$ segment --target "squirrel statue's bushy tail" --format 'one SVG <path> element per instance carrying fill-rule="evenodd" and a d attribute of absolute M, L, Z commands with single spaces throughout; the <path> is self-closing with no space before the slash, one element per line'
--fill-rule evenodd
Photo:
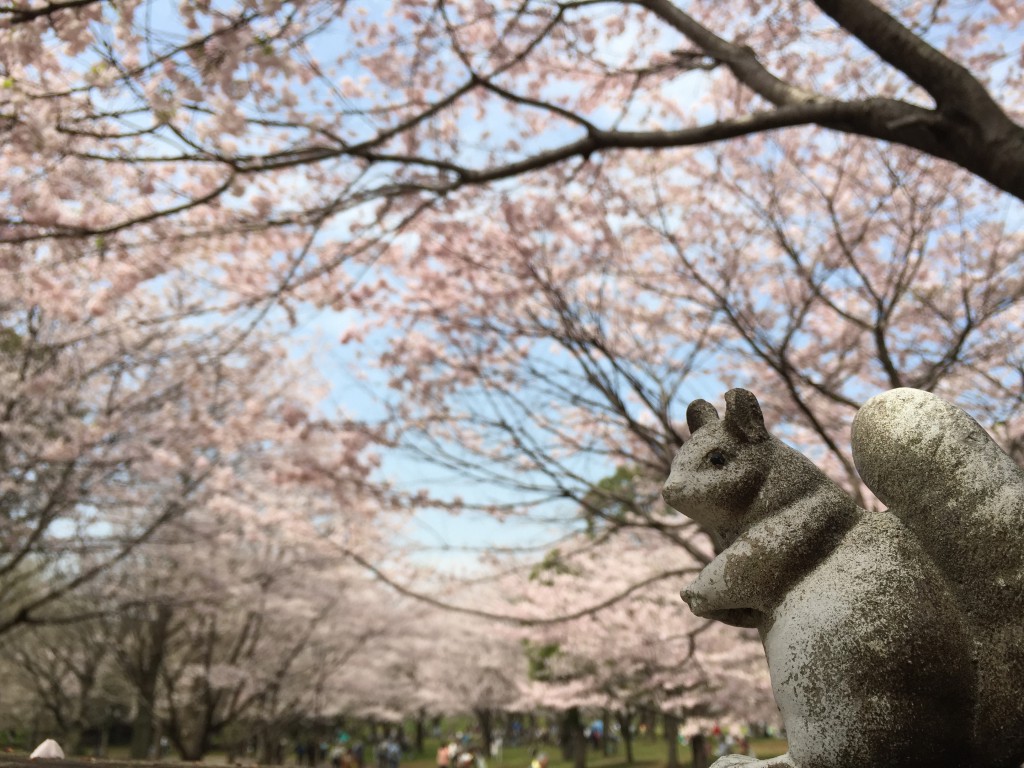
<path fill-rule="evenodd" d="M 965 411 L 928 392 L 902 387 L 871 398 L 855 416 L 852 433 L 853 458 L 863 481 L 914 534 L 949 583 L 949 588 L 963 612 L 974 639 L 978 680 L 979 738 L 994 737 L 999 729 L 1024 723 L 1024 472 Z"/>
<path fill-rule="evenodd" d="M 1000 622 L 1009 619 L 1024 624 L 1024 473 L 967 413 L 930 393 L 902 387 L 871 398 L 857 414 L 852 428 L 852 445 L 855 464 L 865 484 L 911 529 L 942 572 L 946 574 L 961 603 L 978 619 Z"/>

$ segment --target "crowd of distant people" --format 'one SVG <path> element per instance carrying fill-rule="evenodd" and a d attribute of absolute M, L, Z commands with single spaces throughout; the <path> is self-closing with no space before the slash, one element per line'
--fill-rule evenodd
<path fill-rule="evenodd" d="M 733 754 L 756 757 L 751 741 L 752 736 L 758 735 L 770 738 L 781 738 L 785 735 L 769 725 L 756 726 L 756 733 L 748 726 L 735 727 L 730 729 L 724 729 L 717 723 L 709 730 L 700 730 L 687 736 L 682 725 L 678 732 L 678 742 L 682 745 L 691 746 L 694 752 L 695 764 L 705 765 L 713 758 L 718 758 Z"/>
<path fill-rule="evenodd" d="M 295 748 L 296 765 L 313 768 L 328 765 L 332 768 L 399 768 L 402 756 L 409 748 L 403 741 L 401 729 L 393 729 L 368 751 L 362 741 L 352 740 L 347 733 L 342 732 L 334 743 L 305 741 L 296 743 Z M 469 735 L 458 732 L 438 749 L 437 760 L 439 768 L 487 768 L 486 760 L 481 749 L 472 742 Z M 500 737 L 492 747 L 502 748 Z"/>
<path fill-rule="evenodd" d="M 317 742 L 311 741 L 298 741 L 295 746 L 296 765 L 315 767 L 328 763 L 334 768 L 366 768 L 365 746 L 362 741 L 358 740 L 353 741 L 349 735 L 343 732 L 333 744 L 326 741 Z M 395 761 L 393 768 L 397 768 L 399 762 Z"/>
<path fill-rule="evenodd" d="M 343 732 L 334 743 L 306 741 L 295 743 L 296 765 L 314 768 L 400 768 L 402 754 L 408 750 L 401 729 L 393 729 L 377 743 L 369 746 Z M 747 728 L 724 730 L 716 724 L 711 729 L 687 735 L 681 727 L 678 734 L 678 743 L 693 748 L 696 758 L 698 750 L 705 759 L 732 754 L 755 756 L 748 737 L 752 735 Z M 492 740 L 489 754 L 475 741 L 470 733 L 459 731 L 442 741 L 436 752 L 436 768 L 487 768 L 487 758 L 501 756 L 503 738 L 500 736 Z M 595 720 L 584 728 L 584 735 L 590 747 L 614 753 L 622 736 L 616 723 L 606 730 L 602 720 Z M 515 722 L 507 734 L 512 744 L 531 742 L 535 744 L 558 743 L 560 734 L 554 725 L 528 732 Z M 537 748 L 531 754 L 530 768 L 548 768 L 549 756 Z M 635 734 L 644 737 L 648 725 L 642 722 L 636 725 Z M 767 728 L 761 728 L 761 735 L 773 735 Z M 435 727 L 435 738 L 441 737 L 440 727 Z"/>
<path fill-rule="evenodd" d="M 480 747 L 474 743 L 468 733 L 457 732 L 447 742 L 440 745 L 436 754 L 436 762 L 437 768 L 487 768 L 487 759 Z M 497 754 L 501 752 L 501 739 L 497 738 L 491 745 L 492 753 Z"/>

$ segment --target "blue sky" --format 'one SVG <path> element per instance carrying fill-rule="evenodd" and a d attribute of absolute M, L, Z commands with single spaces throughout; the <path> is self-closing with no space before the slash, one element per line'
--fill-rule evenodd
<path fill-rule="evenodd" d="M 493 548 L 543 547 L 565 532 L 563 527 L 516 518 L 501 521 L 485 513 L 469 511 L 455 515 L 438 509 L 424 509 L 417 512 L 407 529 L 409 540 L 422 548 L 424 561 L 434 563 L 440 568 L 460 570 L 473 568 L 477 550 Z M 387 386 L 374 380 L 376 374 L 355 358 L 353 347 L 340 345 L 338 338 L 349 323 L 342 314 L 328 310 L 317 311 L 307 308 L 302 312 L 298 327 L 293 332 L 296 344 L 293 350 L 296 357 L 311 356 L 320 375 L 330 383 L 331 391 L 324 403 L 325 412 L 331 413 L 342 412 L 372 421 L 384 418 L 385 412 L 373 391 Z M 482 486 L 401 450 L 382 453 L 381 475 L 402 490 L 412 492 L 422 488 L 442 498 L 459 497 L 470 503 L 495 503 L 514 504 L 521 498 L 508 489 Z"/>

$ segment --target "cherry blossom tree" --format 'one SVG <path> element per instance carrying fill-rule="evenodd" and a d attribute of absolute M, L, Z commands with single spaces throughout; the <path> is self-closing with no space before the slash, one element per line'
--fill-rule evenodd
<path fill-rule="evenodd" d="M 555 208 L 540 194 L 506 198 L 499 216 L 483 222 L 466 209 L 462 221 L 422 231 L 417 255 L 391 261 L 395 284 L 374 294 L 351 344 L 386 326 L 391 346 L 376 360 L 394 387 L 391 420 L 396 441 L 405 441 L 415 453 L 492 487 L 517 488 L 538 509 L 563 508 L 619 530 L 643 522 L 686 549 L 693 531 L 686 521 L 662 510 L 656 494 L 675 450 L 684 440 L 682 412 L 690 398 L 712 395 L 706 387 L 752 386 L 787 439 L 811 449 L 828 470 L 855 493 L 862 493 L 847 448 L 847 428 L 859 404 L 878 389 L 907 385 L 943 392 L 988 413 L 1011 448 L 1019 441 L 1020 321 L 1021 306 L 1019 204 L 1008 204 L 952 167 L 858 141 L 794 134 L 789 141 L 762 139 L 712 157 L 650 155 L 631 170 L 592 168 L 563 190 Z M 812 173 L 803 158 L 835 151 L 830 162 Z M 619 483 L 595 484 L 595 466 Z"/>
<path fill-rule="evenodd" d="M 204 502 L 156 533 L 122 568 L 106 574 L 111 600 L 126 607 L 107 620 L 109 636 L 124 674 L 134 684 L 137 706 L 134 752 L 145 757 L 155 722 L 185 758 L 200 759 L 229 727 L 258 741 L 263 756 L 272 761 L 285 727 L 313 713 L 332 677 L 382 629 L 368 615 L 380 598 L 360 570 L 347 563 L 329 543 L 330 537 L 373 538 L 364 528 L 376 520 L 346 515 L 321 483 L 311 484 L 310 477 L 343 466 L 351 444 L 327 445 L 313 431 L 292 442 L 268 443 L 269 432 L 246 435 L 259 441 L 259 448 L 246 453 Z M 330 484 L 347 487 L 345 476 L 331 473 Z"/>
<path fill-rule="evenodd" d="M 1011 3 L 995 0 L 980 7 L 913 2 L 702 3 L 684 8 L 669 1 L 396 2 L 388 7 L 351 3 L 191 4 L 149 15 L 140 6 L 83 0 L 69 3 L 25 2 L 0 9 L 3 58 L 2 100 L 9 187 L 5 242 L 61 242 L 91 237 L 91 247 L 143 275 L 174 268 L 193 253 L 157 262 L 143 252 L 154 237 L 190 242 L 208 253 L 260 237 L 314 236 L 330 218 L 373 201 L 387 200 L 377 218 L 349 231 L 343 255 L 302 253 L 301 239 L 288 243 L 295 258 L 256 272 L 236 257 L 229 268 L 252 289 L 272 278 L 279 285 L 315 281 L 340 260 L 374 248 L 377 237 L 462 189 L 587 160 L 598 153 L 707 144 L 791 126 L 813 125 L 899 144 L 951 161 L 1019 197 L 1024 130 L 1020 124 L 1020 11 Z M 93 188 L 89 206 L 76 204 L 83 183 Z"/>
<path fill-rule="evenodd" d="M 473 717 L 480 732 L 479 746 L 487 756 L 498 733 L 497 728 L 500 716 L 521 706 L 523 690 L 527 684 L 527 659 L 524 653 L 521 636 L 506 625 L 477 617 L 434 609 L 425 625 L 430 635 L 414 657 L 420 667 L 420 689 L 428 698 L 424 706 L 427 711 L 437 713 L 465 713 Z M 491 584 L 477 589 L 474 604 L 480 606 L 489 605 L 499 610 L 505 602 Z"/>
<path fill-rule="evenodd" d="M 285 556 L 251 558 L 263 567 L 261 573 L 244 576 L 232 591 L 229 600 L 199 599 L 176 612 L 175 633 L 161 674 L 157 712 L 163 728 L 185 759 L 200 759 L 212 746 L 212 738 L 233 724 L 252 719 L 259 724 L 255 732 L 266 756 L 271 757 L 289 717 L 311 714 L 309 707 L 328 670 L 321 668 L 326 659 L 340 660 L 350 656 L 373 637 L 373 629 L 351 605 L 340 608 L 345 589 L 344 581 L 327 578 L 321 567 L 315 584 L 308 566 L 299 570 Z M 241 565 L 239 555 L 225 557 L 224 547 L 217 547 L 216 556 L 228 567 Z M 357 621 L 345 621 L 346 615 L 359 617 Z M 195 565 L 194 547 L 188 560 Z M 193 570 L 208 577 L 209 570 Z M 207 595 L 208 585 L 197 590 Z"/>
<path fill-rule="evenodd" d="M 5 695 L 0 701 L 0 722 L 4 723 L 7 730 L 4 741 L 13 746 L 12 732 L 24 734 L 22 745 L 30 749 L 39 742 L 31 742 L 37 734 L 36 726 L 42 724 L 42 706 L 32 688 L 19 679 L 15 671 L 16 667 L 6 660 L 0 660 L 0 672 L 9 683 L 5 690 Z"/>
<path fill-rule="evenodd" d="M 812 447 L 824 467 L 866 502 L 847 450 L 850 421 L 860 403 L 874 392 L 891 387 L 910 386 L 939 392 L 968 405 L 998 429 L 1011 451 L 1020 439 L 1018 412 L 1021 284 L 1016 262 L 1024 246 L 1017 223 L 1021 208 L 991 197 L 954 169 L 857 141 L 843 143 L 827 166 L 812 173 L 800 161 L 813 143 L 771 142 L 781 162 L 750 161 L 737 154 L 719 157 L 715 172 L 726 178 L 727 193 L 704 212 L 686 206 L 684 186 L 651 179 L 657 214 L 643 216 L 672 252 L 670 273 L 650 272 L 644 280 L 674 287 L 685 282 L 684 300 L 698 296 L 708 311 L 716 311 L 729 336 L 720 349 L 730 373 L 720 379 L 756 388 L 767 413 L 774 413 L 793 443 Z M 674 218 L 685 213 L 685 228 Z"/>
<path fill-rule="evenodd" d="M 11 247 L 4 256 L 9 278 L 0 289 L 0 378 L 3 382 L 0 438 L 3 484 L 0 499 L 0 634 L 19 624 L 70 618 L 64 596 L 122 561 L 163 527 L 214 499 L 241 498 L 240 462 L 262 472 L 268 483 L 323 490 L 331 497 L 370 503 L 365 479 L 376 461 L 365 451 L 370 435 L 335 413 L 328 417 L 316 411 L 327 390 L 287 337 L 287 317 L 271 300 L 241 305 L 212 280 L 212 271 L 161 274 L 160 264 L 175 260 L 157 240 L 145 266 L 97 256 L 77 241 Z M 91 198 L 90 179 L 82 178 L 68 189 L 81 199 Z M 207 257 L 211 252 L 198 247 L 192 255 Z M 262 464 L 251 459 L 262 452 Z"/>
<path fill-rule="evenodd" d="M 754 139 L 712 156 L 681 154 L 637 157 L 629 170 L 592 166 L 559 191 L 557 207 L 544 194 L 521 191 L 506 196 L 497 216 L 482 216 L 488 202 L 469 204 L 445 226 L 418 227 L 417 250 L 389 260 L 390 287 L 373 293 L 347 339 L 353 346 L 380 333 L 390 345 L 372 358 L 393 388 L 390 422 L 394 441 L 495 493 L 480 505 L 502 516 L 540 516 L 591 536 L 599 576 L 577 582 L 588 599 L 567 603 L 570 585 L 552 591 L 564 599 L 526 616 L 519 606 L 502 611 L 544 633 L 550 616 L 574 617 L 576 633 L 536 647 L 559 649 L 565 706 L 613 706 L 610 695 L 587 678 L 594 652 L 563 653 L 571 641 L 598 635 L 586 621 L 607 622 L 652 584 L 671 596 L 666 578 L 682 580 L 710 557 L 711 547 L 687 521 L 662 506 L 658 492 L 675 449 L 685 438 L 682 414 L 688 400 L 736 385 L 754 388 L 776 433 L 801 447 L 869 507 L 873 502 L 858 480 L 848 453 L 848 426 L 861 401 L 882 388 L 916 385 L 968 403 L 1013 451 L 1020 445 L 1021 293 L 1019 207 L 950 166 L 860 140 L 806 134 Z M 621 548 L 635 536 L 652 536 L 668 553 L 630 561 Z M 700 664 L 738 638 L 720 627 L 694 660 Z M 552 542 L 549 567 L 557 572 L 571 541 Z M 621 621 L 608 647 L 629 648 L 629 622 Z M 678 608 L 663 624 L 678 629 L 687 616 Z M 638 664 L 634 683 L 658 675 Z M 669 714 L 700 711 L 692 699 Z M 724 698 L 744 710 L 735 688 Z M 685 664 L 678 662 L 676 681 L 686 681 Z M 454 508 L 469 503 L 447 496 Z"/>
<path fill-rule="evenodd" d="M 84 728 L 104 728 L 114 708 L 134 718 L 133 754 L 148 757 L 155 733 L 167 735 L 181 755 L 200 760 L 216 736 L 231 750 L 231 738 L 258 743 L 264 761 L 279 761 L 279 740 L 295 725 L 316 716 L 345 689 L 345 674 L 353 658 L 391 629 L 380 610 L 381 590 L 368 582 L 363 571 L 338 557 L 333 547 L 318 546 L 317 528 L 322 532 L 332 507 L 291 487 L 286 493 L 274 482 L 255 494 L 257 472 L 244 473 L 250 494 L 242 500 L 236 494 L 215 496 L 205 506 L 167 524 L 88 585 L 98 618 L 57 626 L 19 625 L 5 646 L 17 669 L 11 675 L 35 696 L 69 753 L 77 751 Z M 250 506 L 248 513 L 234 507 L 243 502 Z M 69 599 L 81 604 L 81 591 Z"/>
<path fill-rule="evenodd" d="M 630 610 L 652 622 L 667 608 L 653 591 L 705 563 L 712 551 L 695 526 L 662 506 L 657 489 L 684 434 L 682 408 L 710 387 L 753 386 L 781 435 L 805 448 L 867 505 L 846 449 L 845 429 L 858 404 L 875 389 L 908 384 L 951 394 L 975 407 L 1012 451 L 1021 449 L 1021 207 L 1024 173 L 1022 14 L 1014 3 L 840 2 L 490 1 L 186 3 L 175 8 L 103 0 L 23 0 L 0 8 L 0 261 L 12 277 L 0 290 L 0 505 L 0 631 L 80 617 L 63 598 L 102 576 L 122 619 L 141 631 L 119 657 L 139 699 L 141 745 L 147 720 L 159 717 L 187 756 L 200 756 L 216 731 L 251 718 L 267 739 L 295 712 L 317 708 L 403 714 L 411 682 L 430 675 L 385 654 L 340 676 L 317 676 L 309 659 L 360 657 L 363 638 L 333 631 L 344 603 L 297 592 L 297 578 L 355 561 L 389 583 L 443 593 L 388 547 L 389 514 L 429 503 L 546 520 L 563 539 L 541 570 L 579 601 L 477 607 L 474 611 L 519 616 L 570 669 L 550 701 L 627 708 L 639 697 L 681 714 L 700 707 L 685 694 L 714 686 L 699 673 L 731 638 L 691 625 L 680 607 L 664 637 L 637 633 L 666 654 L 654 661 L 629 639 Z M 369 430 L 320 411 L 326 389 L 308 384 L 278 332 L 301 327 L 312 312 L 340 314 L 343 341 L 388 416 Z M 476 498 L 397 496 L 369 483 L 369 440 L 410 451 L 488 490 Z M 616 678 L 606 668 L 612 646 L 630 658 Z M 273 526 L 288 530 L 289 552 L 271 547 Z M 394 683 L 374 700 L 372 670 Z M 567 632 L 602 620 L 609 634 Z M 292 688 L 292 677 L 312 681 L 313 697 Z M 604 582 L 597 557 L 621 570 Z M 236 552 L 220 562 L 216 541 Z M 553 613 L 573 622 L 553 629 Z"/>
<path fill-rule="evenodd" d="M 663 581 L 649 584 L 598 613 L 585 614 L 574 620 L 521 631 L 531 662 L 532 682 L 523 699 L 531 705 L 565 710 L 574 707 L 614 712 L 626 736 L 632 716 L 641 709 L 660 711 L 674 718 L 718 718 L 735 722 L 768 721 L 777 719 L 766 670 L 757 636 L 681 613 L 675 593 Z M 677 567 L 682 556 L 678 548 L 652 530 L 638 530 L 628 536 L 618 536 L 605 545 L 588 536 L 575 541 L 575 548 L 563 548 L 532 570 L 521 588 L 505 588 L 517 598 L 517 607 L 545 615 L 574 613 L 574 609 L 633 586 L 653 570 Z M 691 573 L 700 570 L 700 561 L 690 557 Z"/>
<path fill-rule="evenodd" d="M 0 631 L 41 618 L 58 599 L 122 557 L 164 523 L 178 516 L 208 472 L 212 421 L 189 420 L 183 407 L 180 421 L 172 422 L 169 410 L 194 396 L 193 405 L 218 387 L 221 376 L 212 370 L 199 371 L 204 359 L 201 339 L 125 323 L 92 328 L 90 323 L 69 322 L 42 305 L 29 302 L 11 305 L 4 322 L 7 344 L 2 360 L 5 388 L 3 457 L 4 489 L 3 535 L 6 545 L 0 558 L 0 586 L 4 599 Z"/>
<path fill-rule="evenodd" d="M 30 282 L 69 259 L 110 276 L 84 303 L 97 312 L 161 275 L 192 269 L 216 289 L 205 300 L 242 308 L 274 303 L 295 315 L 294 300 L 356 311 L 394 288 L 385 271 L 363 280 L 363 269 L 387 256 L 421 251 L 436 232 L 464 226 L 465 217 L 532 216 L 539 222 L 552 190 L 576 185 L 629 183 L 640 166 L 702 165 L 701 179 L 716 183 L 716 158 L 729 155 L 727 140 L 807 123 L 836 131 L 828 135 L 777 134 L 814 149 L 789 155 L 795 167 L 820 175 L 845 146 L 841 134 L 859 134 L 916 150 L 891 154 L 917 162 L 921 152 L 949 160 L 1018 197 L 1021 110 L 1020 13 L 1010 4 L 995 0 L 978 8 L 926 3 L 817 3 L 699 4 L 685 10 L 668 2 L 397 3 L 388 8 L 324 2 L 231 7 L 187 5 L 153 19 L 134 6 L 91 0 L 66 4 L 29 3 L 2 9 L 5 163 L 10 180 L 3 242 L 11 264 L 31 262 Z M 635 221 L 651 225 L 650 194 L 637 189 Z M 705 313 L 696 325 L 708 325 L 707 296 L 686 296 L 687 312 Z M 559 270 L 535 277 L 561 291 Z M 725 153 L 671 151 L 697 143 Z M 752 139 L 737 152 L 758 154 L 765 143 Z M 689 352 L 676 360 L 678 372 L 693 366 Z M 663 174 L 663 187 L 674 187 L 679 174 Z M 479 263 L 494 264 L 486 248 Z"/>
<path fill-rule="evenodd" d="M 56 3 L 41 0 L 0 7 L 0 129 L 4 134 L 1 252 L 8 265 L 34 261 L 42 271 L 71 260 L 106 277 L 86 303 L 94 312 L 159 276 L 189 270 L 218 287 L 218 301 L 250 306 L 267 299 L 294 311 L 289 296 L 336 308 L 361 306 L 360 265 L 380 257 L 414 220 L 443 224 L 483 194 L 502 197 L 511 178 L 541 194 L 566 183 L 589 166 L 631 162 L 630 148 L 653 156 L 678 146 L 705 145 L 806 124 L 879 139 L 951 161 L 1015 196 L 1022 196 L 1020 13 L 1012 3 L 994 0 L 979 7 L 937 3 L 700 3 L 685 9 L 670 2 L 398 2 L 388 5 L 332 2 L 186 5 L 152 15 L 140 5 L 94 0 Z"/>
<path fill-rule="evenodd" d="M 940 4 L 700 4 L 685 11 L 667 2 L 482 4 L 398 3 L 388 8 L 326 3 L 183 7 L 156 20 L 132 7 L 92 0 L 66 5 L 31 4 L 3 10 L 6 167 L 5 257 L 24 270 L 26 286 L 39 292 L 55 267 L 71 262 L 106 276 L 72 304 L 100 314 L 161 277 L 188 271 L 213 288 L 192 301 L 295 322 L 297 301 L 385 317 L 405 334 L 385 360 L 403 389 L 418 388 L 395 414 L 416 431 L 440 382 L 427 382 L 426 363 L 452 364 L 422 346 L 439 343 L 394 296 L 413 299 L 425 323 L 455 315 L 453 284 L 469 288 L 524 316 L 515 343 L 459 312 L 464 328 L 444 353 L 464 355 L 443 387 L 472 383 L 481 391 L 472 407 L 434 419 L 427 449 L 464 470 L 473 470 L 462 449 L 487 452 L 490 479 L 503 464 L 505 479 L 537 478 L 536 494 L 585 502 L 593 474 L 581 470 L 578 453 L 604 454 L 609 472 L 626 463 L 656 477 L 678 443 L 682 384 L 710 371 L 737 335 L 766 360 L 764 312 L 729 313 L 737 297 L 699 284 L 701 258 L 667 270 L 652 262 L 659 250 L 669 264 L 681 238 L 709 242 L 791 214 L 750 200 L 730 157 L 757 156 L 766 174 L 777 157 L 820 187 L 816 208 L 829 214 L 824 176 L 833 173 L 852 132 L 915 149 L 875 150 L 928 176 L 957 175 L 944 163 L 925 163 L 920 152 L 949 160 L 1017 195 L 1021 63 L 1014 58 L 1021 14 L 996 1 L 975 12 Z M 601 350 L 605 330 L 597 320 L 612 312 L 633 318 L 614 331 L 652 346 Z M 518 383 L 483 381 L 483 365 L 507 371 L 531 354 L 521 379 L 544 383 L 522 398 Z M 545 424 L 548 400 L 573 403 L 580 375 L 593 390 Z M 764 130 L 810 124 L 832 128 L 835 133 L 783 133 L 777 141 L 762 138 Z M 844 421 L 822 418 L 789 386 L 802 422 L 841 425 Z M 595 410 L 627 424 L 629 439 L 591 423 Z M 541 338 L 552 338 L 564 357 L 551 364 L 536 354 Z M 490 428 L 437 434 L 458 419 L 479 419 Z M 519 294 L 493 295 L 518 262 Z M 682 544 L 690 539 L 667 517 L 660 527 Z M 837 441 L 818 428 L 833 461 L 842 463 Z M 669 312 L 686 313 L 688 328 L 667 329 Z M 345 339 L 363 341 L 371 331 L 358 321 Z M 555 431 L 559 449 L 531 444 Z M 665 295 L 672 280 L 687 282 L 687 290 Z M 680 152 L 675 148 L 695 143 L 715 150 Z M 450 275 L 453 252 L 468 254 Z M 613 244 L 623 250 L 613 262 L 604 244 Z M 1004 205 L 976 184 L 972 193 Z M 786 248 L 766 250 L 765 264 Z M 853 190 L 849 171 L 839 180 Z"/>
<path fill-rule="evenodd" d="M 105 736 L 114 712 L 128 709 L 128 692 L 113 663 L 111 648 L 94 620 L 61 627 L 20 628 L 5 642 L 5 652 L 11 664 L 4 677 L 12 691 L 19 687 L 30 692 L 50 718 L 66 754 L 79 754 L 83 746 L 82 739 L 86 730 L 95 729 Z M 21 706 L 30 710 L 32 705 L 22 700 Z M 106 745 L 102 743 L 98 746 L 102 752 Z"/>

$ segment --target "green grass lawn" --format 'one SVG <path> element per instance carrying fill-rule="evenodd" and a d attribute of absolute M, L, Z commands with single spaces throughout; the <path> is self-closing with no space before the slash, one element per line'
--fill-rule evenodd
<path fill-rule="evenodd" d="M 633 768 L 663 768 L 667 761 L 667 746 L 662 738 L 653 739 L 639 736 L 633 742 L 634 756 Z M 533 750 L 531 746 L 505 747 L 501 758 L 489 758 L 487 762 L 488 768 L 529 768 Z M 587 768 L 628 768 L 623 745 L 619 743 L 617 754 L 606 756 L 595 750 L 587 750 Z M 429 738 L 425 740 L 424 751 L 418 755 L 404 757 L 400 768 L 435 768 L 435 759 L 438 743 L 435 739 Z M 759 758 L 774 757 L 786 751 L 786 741 L 779 739 L 752 739 L 751 744 Z M 564 760 L 558 746 L 542 745 L 538 748 L 549 755 L 549 768 L 572 768 L 572 762 Z M 112 746 L 106 757 L 111 760 L 128 760 L 128 746 Z M 226 753 L 215 751 L 208 754 L 203 762 L 210 765 L 227 764 Z M 691 754 L 689 746 L 681 746 L 677 749 L 681 768 L 689 768 Z M 163 763 L 179 763 L 177 756 L 173 753 Z M 287 764 L 294 766 L 294 755 L 290 754 L 286 757 Z M 251 759 L 241 758 L 242 765 L 252 765 Z M 15 749 L 13 755 L 28 755 L 23 750 Z M 374 764 L 368 760 L 366 768 L 375 768 Z"/>
<path fill-rule="evenodd" d="M 667 763 L 667 745 L 660 739 L 637 738 L 634 742 L 634 768 L 660 768 Z M 531 747 L 506 747 L 501 758 L 489 758 L 487 762 L 488 768 L 529 768 L 531 757 Z M 617 754 L 606 756 L 596 751 L 588 751 L 586 768 L 627 768 L 625 751 L 620 742 Z M 752 739 L 751 743 L 757 756 L 761 758 L 773 757 L 786 752 L 786 741 L 779 739 Z M 435 756 L 436 744 L 428 740 L 424 756 L 402 760 L 402 768 L 435 768 Z M 572 762 L 563 760 L 558 746 L 541 747 L 550 757 L 549 768 L 572 768 Z M 680 746 L 678 753 L 681 767 L 689 766 L 691 755 L 689 746 Z"/>

